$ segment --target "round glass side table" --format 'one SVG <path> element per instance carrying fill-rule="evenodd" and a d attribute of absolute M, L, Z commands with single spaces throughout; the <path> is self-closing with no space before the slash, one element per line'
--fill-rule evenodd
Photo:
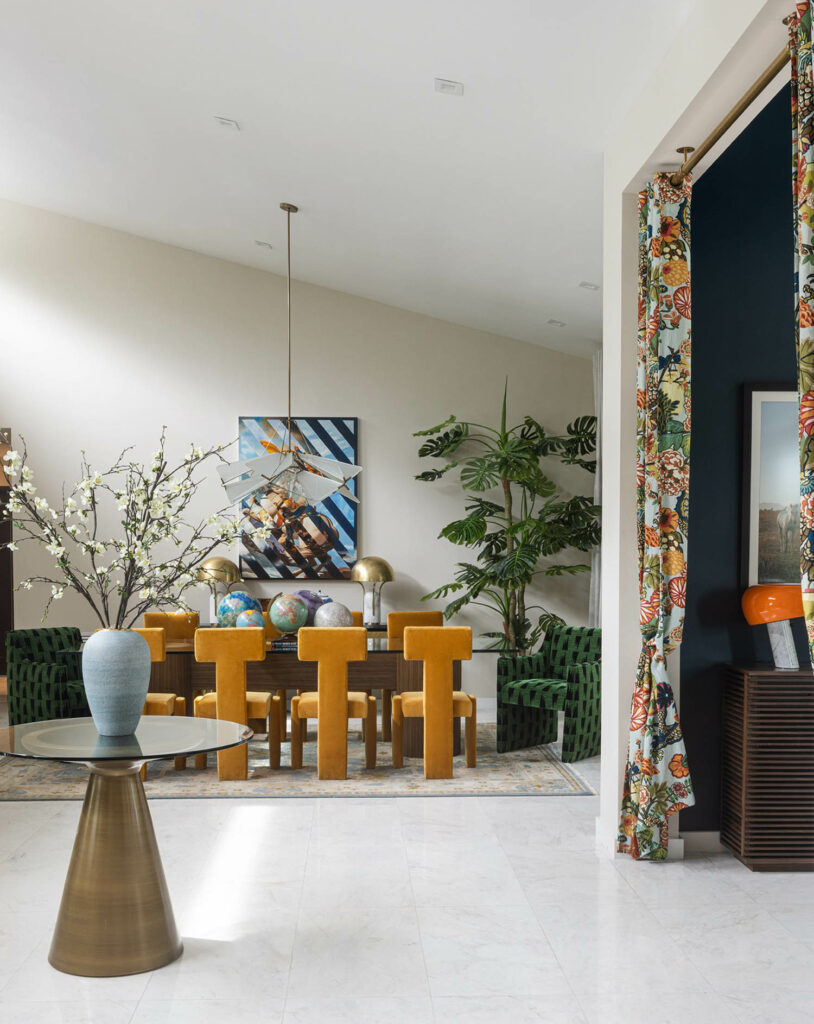
<path fill-rule="evenodd" d="M 176 960 L 184 950 L 175 921 L 147 802 L 138 769 L 144 762 L 225 749 L 247 743 L 253 732 L 244 725 L 199 717 L 142 717 L 134 735 L 118 737 L 99 737 L 91 718 L 39 722 L 0 729 L 0 752 L 15 757 L 84 763 L 91 770 L 49 955 L 49 963 L 64 973 L 93 977 L 121 976 L 154 970 Z"/>

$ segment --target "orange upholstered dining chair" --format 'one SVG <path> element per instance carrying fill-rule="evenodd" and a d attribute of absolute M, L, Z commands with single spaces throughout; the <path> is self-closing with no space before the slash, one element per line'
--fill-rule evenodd
<path fill-rule="evenodd" d="M 419 627 L 442 627 L 444 623 L 443 612 L 434 610 L 423 610 L 419 611 L 390 612 L 387 617 L 387 633 L 389 641 L 402 641 L 405 628 L 413 626 Z"/>
<path fill-rule="evenodd" d="M 298 658 L 303 661 L 316 661 L 318 665 L 318 690 L 291 698 L 291 768 L 302 768 L 303 731 L 308 719 L 317 719 L 318 778 L 323 779 L 345 779 L 347 775 L 347 725 L 350 718 L 366 719 L 369 724 L 365 730 L 366 766 L 373 769 L 376 764 L 376 698 L 363 692 L 348 691 L 348 662 L 367 660 L 367 630 L 358 627 L 322 628 L 306 627 L 300 629 L 298 635 Z"/>
<path fill-rule="evenodd" d="M 216 667 L 216 692 L 195 697 L 194 716 L 224 720 L 247 725 L 250 718 L 266 720 L 268 724 L 269 766 L 277 769 L 280 764 L 280 729 L 279 720 L 281 703 L 279 697 L 267 692 L 246 691 L 246 663 L 250 661 L 263 661 L 266 654 L 264 628 L 210 628 L 198 630 L 195 636 L 195 659 L 200 662 L 214 662 Z M 248 773 L 248 749 L 245 745 L 218 752 L 218 779 L 223 780 L 246 780 Z M 206 767 L 206 755 L 196 755 L 196 768 Z"/>
<path fill-rule="evenodd" d="M 186 704 L 185 699 L 173 693 L 153 692 L 147 694 L 142 714 L 163 716 L 186 715 Z M 139 633 L 147 642 L 150 649 L 151 663 L 160 663 L 166 660 L 166 634 L 164 628 L 134 628 L 133 631 Z M 186 766 L 186 757 L 176 757 L 174 761 L 176 770 L 183 770 Z M 145 762 L 140 769 L 142 781 L 146 779 L 147 766 Z"/>
<path fill-rule="evenodd" d="M 352 625 L 355 627 L 364 627 L 363 614 L 361 611 L 351 610 L 352 620 Z"/>
<path fill-rule="evenodd" d="M 394 767 L 403 767 L 403 717 L 420 717 L 424 719 L 424 778 L 451 778 L 453 774 L 453 718 L 466 718 L 466 762 L 468 767 L 476 767 L 476 700 L 474 696 L 453 689 L 453 665 L 455 661 L 472 659 L 472 633 L 469 627 L 413 627 L 404 630 L 404 659 L 423 661 L 423 691 L 397 693 L 393 699 L 393 729 L 392 752 Z"/>
<path fill-rule="evenodd" d="M 200 623 L 199 613 L 179 611 L 175 613 L 157 612 L 145 612 L 143 624 L 144 628 L 164 628 L 167 642 L 174 642 L 186 640 L 192 641 Z"/>
<path fill-rule="evenodd" d="M 421 611 L 390 612 L 387 617 L 387 634 L 389 642 L 402 643 L 405 628 L 411 626 L 444 626 L 443 611 L 435 611 L 419 610 Z M 388 691 L 382 691 L 382 740 L 391 742 L 392 736 L 392 694 Z"/>

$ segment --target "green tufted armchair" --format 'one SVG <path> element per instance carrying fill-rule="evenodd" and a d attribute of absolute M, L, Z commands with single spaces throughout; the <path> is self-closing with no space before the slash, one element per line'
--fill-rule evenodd
<path fill-rule="evenodd" d="M 572 762 L 599 754 L 601 731 L 601 630 L 596 628 L 555 626 L 549 629 L 539 653 L 525 657 L 501 656 L 498 661 L 497 690 L 497 750 L 503 752 L 554 742 L 557 736 L 558 710 L 565 712 L 562 758 L 563 762 Z"/>
<path fill-rule="evenodd" d="M 45 628 L 9 631 L 6 639 L 9 724 L 13 726 L 35 721 L 88 716 L 89 712 L 81 675 L 81 634 L 77 627 L 51 627 Z"/>

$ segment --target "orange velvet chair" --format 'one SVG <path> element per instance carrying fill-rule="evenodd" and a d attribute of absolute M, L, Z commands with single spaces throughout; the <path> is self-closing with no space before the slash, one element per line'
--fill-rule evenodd
<path fill-rule="evenodd" d="M 172 693 L 148 693 L 146 699 L 142 714 L 147 715 L 169 716 L 186 714 L 186 703 L 184 698 Z M 150 649 L 151 663 L 164 662 L 166 658 L 166 634 L 164 628 L 134 628 L 133 631 L 139 633 L 147 642 Z M 175 757 L 174 762 L 175 770 L 183 770 L 186 766 L 186 757 Z M 145 762 L 140 771 L 142 780 L 146 779 L 147 766 Z"/>
<path fill-rule="evenodd" d="M 196 631 L 200 624 L 200 617 L 198 613 L 192 612 L 188 613 L 181 611 L 175 613 L 159 612 L 145 612 L 143 628 L 164 628 L 167 642 L 189 641 L 193 640 Z"/>
<path fill-rule="evenodd" d="M 265 630 L 259 628 L 209 628 L 197 631 L 195 635 L 195 657 L 198 662 L 214 662 L 216 666 L 216 691 L 196 697 L 194 705 L 194 716 L 212 718 L 246 724 L 251 719 L 262 719 L 268 721 L 269 767 L 278 768 L 280 764 L 280 698 L 267 693 L 246 691 L 246 662 L 265 659 Z M 222 780 L 246 780 L 248 773 L 248 750 L 246 744 L 218 752 L 218 778 Z M 196 768 L 206 767 L 206 755 L 196 755 Z"/>
<path fill-rule="evenodd" d="M 388 641 L 403 641 L 405 628 L 413 626 L 420 627 L 442 627 L 444 623 L 443 611 L 434 611 L 423 610 L 419 611 L 390 612 L 387 617 L 387 629 Z"/>
<path fill-rule="evenodd" d="M 453 717 L 466 718 L 466 737 L 465 742 L 467 767 L 476 767 L 476 697 L 453 690 L 453 663 L 458 660 L 470 660 L 472 655 L 472 633 L 469 627 L 412 627 L 404 629 L 404 656 L 406 660 L 424 661 L 423 691 L 397 693 L 393 699 L 393 729 L 392 752 L 394 767 L 403 767 L 403 717 L 420 717 L 424 718 L 424 778 L 451 778 L 453 774 Z"/>
<path fill-rule="evenodd" d="M 316 661 L 318 665 L 318 690 L 291 698 L 291 768 L 302 768 L 303 731 L 308 719 L 317 719 L 318 778 L 323 779 L 347 779 L 347 719 L 359 717 L 375 724 L 377 707 L 375 698 L 362 692 L 348 691 L 348 662 L 367 660 L 367 630 L 359 627 L 327 628 L 303 627 L 298 632 L 298 658 L 303 661 Z M 373 769 L 376 764 L 376 727 L 365 728 L 366 766 Z"/>
<path fill-rule="evenodd" d="M 351 613 L 353 622 L 352 623 L 354 627 L 364 627 L 363 612 L 359 611 L 352 610 Z"/>
<path fill-rule="evenodd" d="M 387 617 L 387 630 L 388 642 L 403 643 L 404 628 L 411 626 L 444 626 L 443 611 L 422 611 L 390 612 Z M 391 724 L 392 720 L 392 695 L 390 691 L 382 691 L 382 741 L 392 741 L 392 736 Z"/>

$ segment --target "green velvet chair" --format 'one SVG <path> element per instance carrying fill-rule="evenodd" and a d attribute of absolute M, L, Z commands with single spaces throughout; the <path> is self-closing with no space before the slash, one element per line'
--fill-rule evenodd
<path fill-rule="evenodd" d="M 596 628 L 556 626 L 549 629 L 539 652 L 527 657 L 500 656 L 498 663 L 497 694 L 497 750 L 503 752 L 554 742 L 557 735 L 558 711 L 564 711 L 563 762 L 572 762 L 596 755 L 600 749 L 601 727 L 601 630 Z"/>
<path fill-rule="evenodd" d="M 38 721 L 86 716 L 90 715 L 81 675 L 81 634 L 77 627 L 51 627 L 34 629 L 9 631 L 6 638 L 9 724 L 13 726 Z"/>

